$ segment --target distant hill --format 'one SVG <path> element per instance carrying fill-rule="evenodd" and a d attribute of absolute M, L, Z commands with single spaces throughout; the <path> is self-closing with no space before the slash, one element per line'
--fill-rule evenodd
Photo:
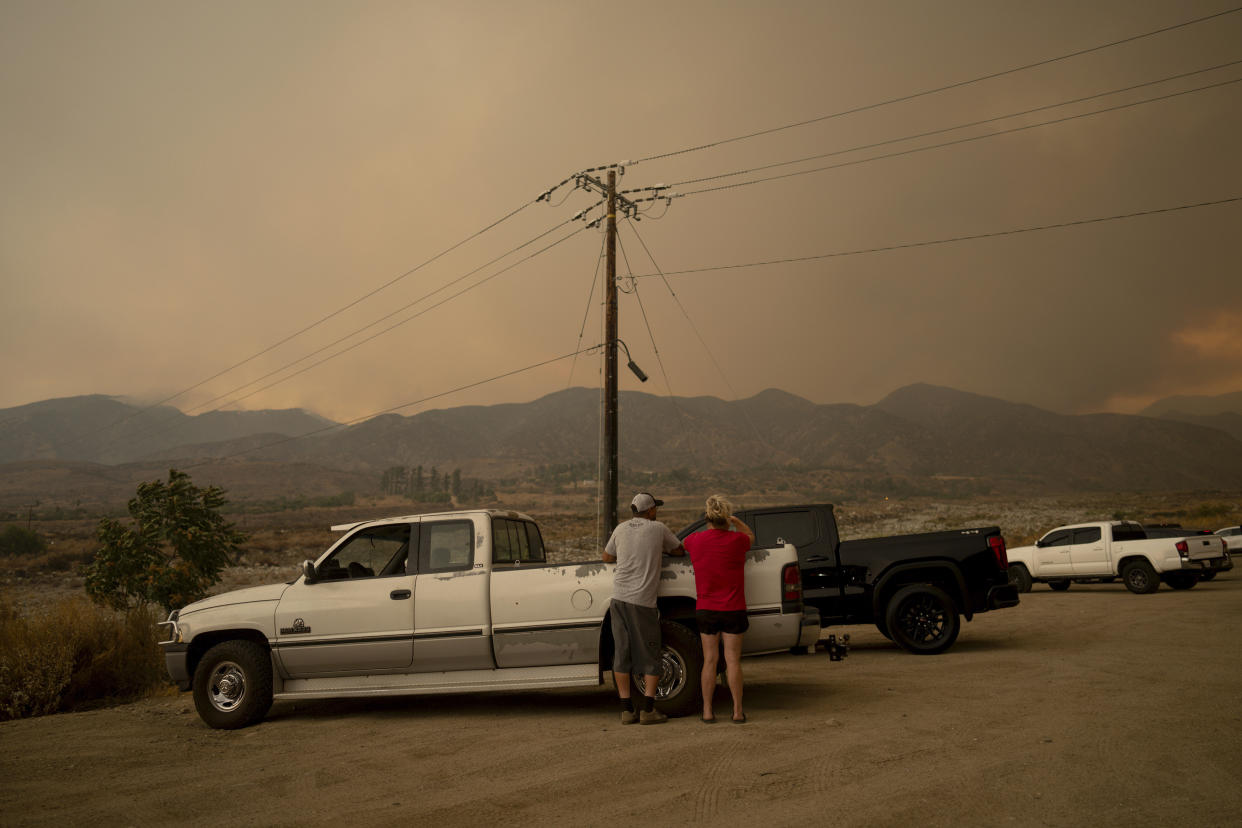
<path fill-rule="evenodd" d="M 0 410 L 0 463 L 39 459 L 95 462 L 113 465 L 157 458 L 179 446 L 228 441 L 264 433 L 301 436 L 336 424 L 331 421 L 300 409 L 251 411 L 214 411 L 191 417 L 168 405 L 145 409 L 102 394 L 48 400 Z"/>
<path fill-rule="evenodd" d="M 1173 396 L 1156 401 L 1142 411 L 1140 415 L 1186 422 L 1218 429 L 1229 434 L 1238 440 L 1242 440 L 1242 391 L 1214 396 Z"/>
<path fill-rule="evenodd" d="M 1131 414 L 1066 415 L 946 388 L 920 384 L 898 389 L 875 405 L 819 404 L 771 388 L 746 400 L 726 401 L 713 397 L 671 398 L 630 391 L 620 395 L 620 455 L 627 473 L 684 471 L 717 479 L 795 480 L 827 492 L 874 489 L 940 492 L 1242 489 L 1242 442 L 1218 427 Z M 530 402 L 431 410 L 410 416 L 384 415 L 350 427 L 337 427 L 305 412 L 259 412 L 215 422 L 161 410 L 162 416 L 185 427 L 140 439 L 144 414 L 112 429 L 133 435 L 130 451 L 107 440 L 109 422 L 129 409 L 107 396 L 54 401 L 0 412 L 0 458 L 55 465 L 91 462 L 95 477 L 111 474 L 107 457 L 138 458 L 144 468 L 184 467 L 202 462 L 250 490 L 268 491 L 273 499 L 286 487 L 328 491 L 339 473 L 360 493 L 378 488 L 381 473 L 392 466 L 461 468 L 464 474 L 489 480 L 521 479 L 544 467 L 574 467 L 586 478 L 594 475 L 599 444 L 599 391 L 574 387 Z M 4 490 L 10 464 L 0 467 L 0 493 Z M 257 474 L 267 485 L 252 486 L 246 474 Z M 7 426 L 16 411 L 23 415 L 20 427 Z M 199 442 L 176 441 L 174 436 L 201 435 Z M 50 486 L 53 475 L 46 469 L 39 478 Z"/>

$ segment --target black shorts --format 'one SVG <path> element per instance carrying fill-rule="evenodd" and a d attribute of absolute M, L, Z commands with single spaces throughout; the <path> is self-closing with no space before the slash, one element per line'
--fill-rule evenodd
<path fill-rule="evenodd" d="M 728 633 L 738 635 L 745 633 L 749 628 L 748 616 L 746 610 L 736 611 L 696 610 L 696 621 L 699 632 L 705 634 Z"/>

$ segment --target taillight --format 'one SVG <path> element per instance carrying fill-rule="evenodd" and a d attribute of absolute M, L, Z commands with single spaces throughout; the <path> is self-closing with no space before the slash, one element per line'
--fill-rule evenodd
<path fill-rule="evenodd" d="M 782 602 L 797 602 L 801 600 L 802 590 L 801 580 L 799 567 L 795 562 L 784 566 L 782 573 L 782 581 L 783 585 L 782 598 Z"/>
<path fill-rule="evenodd" d="M 995 557 L 997 565 L 1002 572 L 1007 571 L 1009 566 L 1007 558 L 1007 552 L 1004 538 L 1000 535 L 988 537 L 988 543 Z"/>
<path fill-rule="evenodd" d="M 1189 557 L 1189 552 L 1187 543 L 1183 540 L 1182 541 L 1178 541 L 1175 545 L 1180 557 Z"/>

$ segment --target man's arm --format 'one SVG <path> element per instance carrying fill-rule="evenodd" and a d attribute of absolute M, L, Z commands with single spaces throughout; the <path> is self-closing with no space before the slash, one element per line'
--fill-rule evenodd
<path fill-rule="evenodd" d="M 610 554 L 605 550 L 602 554 L 602 561 L 609 563 L 615 563 L 617 559 L 615 556 Z"/>
<path fill-rule="evenodd" d="M 663 545 L 665 554 L 672 556 L 684 556 L 686 552 L 684 545 L 676 537 L 667 526 L 664 526 L 665 536 Z"/>

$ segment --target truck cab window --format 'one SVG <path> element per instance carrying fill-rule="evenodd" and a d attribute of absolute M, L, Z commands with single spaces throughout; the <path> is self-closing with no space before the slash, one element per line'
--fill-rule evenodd
<path fill-rule="evenodd" d="M 815 537 L 814 515 L 807 510 L 797 512 L 754 513 L 752 529 L 756 534 L 755 546 L 759 548 L 770 548 L 778 545 L 778 540 L 801 546 L 811 543 Z"/>
<path fill-rule="evenodd" d="M 337 580 L 353 578 L 367 578 L 381 575 L 404 574 L 408 551 L 410 529 L 408 524 L 393 524 L 365 528 L 354 534 L 317 567 L 318 580 Z"/>
<path fill-rule="evenodd" d="M 1045 547 L 1052 546 L 1071 545 L 1072 535 L 1070 530 L 1056 530 L 1045 536 L 1038 544 Z"/>
<path fill-rule="evenodd" d="M 470 570 L 473 565 L 474 529 L 472 521 L 455 520 L 426 523 L 421 524 L 419 551 L 419 573 Z"/>
<path fill-rule="evenodd" d="M 493 562 L 498 563 L 522 563 L 535 562 L 542 563 L 546 561 L 546 554 L 538 528 L 534 523 L 504 518 L 494 518 L 492 523 L 493 531 Z"/>
<path fill-rule="evenodd" d="M 1092 543 L 1101 540 L 1102 535 L 1099 527 L 1089 527 L 1087 528 L 1081 528 L 1073 530 L 1073 544 L 1077 544 Z"/>

